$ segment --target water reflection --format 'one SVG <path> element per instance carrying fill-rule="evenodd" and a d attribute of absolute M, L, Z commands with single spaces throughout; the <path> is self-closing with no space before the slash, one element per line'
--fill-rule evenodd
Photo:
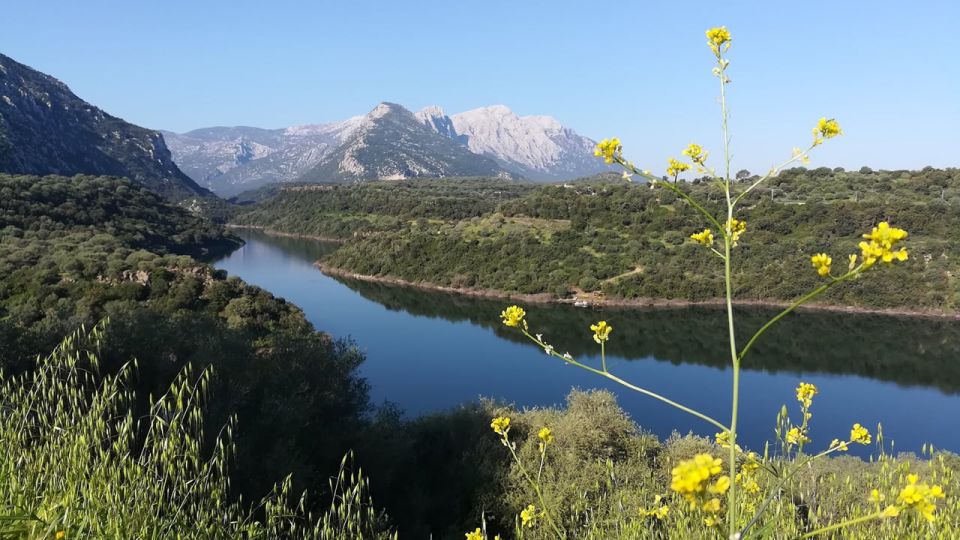
<path fill-rule="evenodd" d="M 248 244 L 216 265 L 299 305 L 316 327 L 339 337 L 353 337 L 368 356 L 359 372 L 369 381 L 372 402 L 390 401 L 398 405 L 408 418 L 450 409 L 485 396 L 527 407 L 561 405 L 572 387 L 609 389 L 617 393 L 620 405 L 644 428 L 666 438 L 673 430 L 712 436 L 710 425 L 550 358 L 518 334 L 500 324 L 498 315 L 506 302 L 326 277 L 313 266 L 313 260 L 337 247 L 301 239 L 267 237 L 257 232 L 244 232 Z M 847 433 L 854 421 L 873 427 L 882 421 L 887 438 L 897 440 L 897 449 L 918 450 L 925 441 L 942 448 L 960 450 L 960 432 L 942 429 L 944 418 L 960 413 L 959 323 L 944 320 L 900 318 L 805 311 L 790 316 L 756 345 L 746 361 L 742 382 L 742 442 L 758 450 L 772 437 L 773 419 L 783 403 L 794 406 L 793 388 L 803 379 L 822 388 L 814 407 L 815 419 L 812 435 L 816 444 Z M 532 326 L 561 351 L 568 351 L 582 361 L 599 363 L 598 353 L 587 326 L 603 317 L 616 327 L 607 349 L 610 369 L 629 381 L 654 389 L 719 419 L 729 416 L 729 388 L 723 311 L 714 309 L 628 310 L 596 311 L 565 306 L 527 306 Z M 768 313 L 741 309 L 740 336 L 745 337 L 766 320 Z"/>
<path fill-rule="evenodd" d="M 953 320 L 925 318 L 899 318 L 877 315 L 814 311 L 799 311 L 790 315 L 768 331 L 753 348 L 744 364 L 745 369 L 773 372 L 811 372 L 861 376 L 908 385 L 935 387 L 945 392 L 957 393 L 960 389 L 960 324 Z M 580 356 L 596 354 L 596 346 L 585 329 L 602 317 L 616 327 L 607 346 L 607 351 L 629 360 L 653 358 L 677 364 L 693 363 L 717 367 L 728 366 L 726 312 L 719 308 L 687 308 L 622 310 L 606 309 L 601 314 L 593 310 L 551 305 L 526 306 L 532 331 L 543 334 L 558 350 Z M 507 302 L 399 287 L 351 279 L 335 278 L 366 298 L 393 310 L 451 321 L 465 321 L 492 329 L 499 337 L 535 346 L 519 333 L 503 326 L 497 316 Z M 777 312 L 752 309 L 737 309 L 739 335 L 743 341 Z M 571 333 L 569 329 L 584 329 L 582 333 Z"/>

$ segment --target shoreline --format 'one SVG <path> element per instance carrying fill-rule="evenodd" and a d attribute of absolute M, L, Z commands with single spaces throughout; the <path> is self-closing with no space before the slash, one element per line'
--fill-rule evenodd
<path fill-rule="evenodd" d="M 390 276 L 375 276 L 355 273 L 317 261 L 313 264 L 325 275 L 363 281 L 471 297 L 517 301 L 534 304 L 550 304 L 573 305 L 578 300 L 588 302 L 589 307 L 623 309 L 676 309 L 694 307 L 723 307 L 726 301 L 721 298 L 697 301 L 670 299 L 642 298 L 635 299 L 601 298 L 592 296 L 588 298 L 558 298 L 550 293 L 523 294 L 491 289 L 466 289 L 423 282 L 414 282 Z M 813 303 L 797 307 L 798 310 L 850 313 L 861 315 L 878 315 L 894 317 L 927 318 L 960 320 L 960 313 L 932 309 L 926 310 L 913 310 L 902 308 L 873 308 Z M 733 304 L 738 307 L 747 307 L 781 309 L 788 307 L 791 302 L 751 300 L 734 300 Z"/>
<path fill-rule="evenodd" d="M 265 226 L 245 225 L 227 223 L 224 227 L 231 229 L 237 229 L 258 230 L 269 236 L 307 239 L 334 243 L 343 244 L 347 240 L 340 238 L 328 237 L 316 235 L 312 235 L 289 233 L 266 228 Z"/>

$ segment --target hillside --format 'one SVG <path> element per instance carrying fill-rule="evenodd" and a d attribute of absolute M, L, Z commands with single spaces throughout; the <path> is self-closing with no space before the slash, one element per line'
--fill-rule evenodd
<path fill-rule="evenodd" d="M 710 301 L 721 296 L 721 271 L 707 251 L 699 249 L 687 237 L 704 227 L 694 212 L 671 193 L 642 184 L 615 184 L 605 181 L 585 181 L 563 186 L 524 187 L 508 195 L 463 191 L 448 200 L 450 206 L 420 205 L 420 195 L 407 187 L 393 189 L 387 211 L 364 203 L 359 191 L 351 202 L 342 191 L 281 195 L 243 212 L 235 221 L 289 233 L 338 235 L 349 240 L 324 261 L 328 266 L 353 273 L 469 289 L 524 293 L 547 293 L 561 297 L 594 293 L 613 300 L 643 300 Z M 960 170 L 947 170 L 852 172 L 822 168 L 787 170 L 765 188 L 746 199 L 745 213 L 748 227 L 735 268 L 738 298 L 749 301 L 789 301 L 819 282 L 808 261 L 812 253 L 826 251 L 839 261 L 855 251 L 859 236 L 879 221 L 888 220 L 910 232 L 911 257 L 907 264 L 883 270 L 887 278 L 864 280 L 839 287 L 822 300 L 826 303 L 876 308 L 952 311 L 960 304 L 960 286 L 953 277 L 958 271 L 960 216 Z M 720 203 L 714 187 L 696 181 L 681 185 L 700 199 Z"/>
<path fill-rule="evenodd" d="M 209 197 L 210 193 L 195 183 L 175 165 L 162 136 L 157 132 L 134 125 L 111 115 L 79 98 L 62 82 L 0 54 L 0 173 L 31 175 L 103 175 L 129 178 L 174 201 Z"/>

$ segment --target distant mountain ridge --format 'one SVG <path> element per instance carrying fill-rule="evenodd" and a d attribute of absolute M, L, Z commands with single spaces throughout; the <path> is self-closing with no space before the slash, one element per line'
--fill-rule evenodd
<path fill-rule="evenodd" d="M 225 197 L 271 183 L 294 182 L 350 182 L 380 179 L 456 176 L 487 176 L 549 180 L 571 179 L 604 171 L 606 167 L 593 157 L 594 140 L 579 135 L 548 116 L 518 116 L 503 105 L 481 108 L 451 116 L 435 105 L 413 113 L 400 105 L 384 102 L 366 114 L 330 124 L 308 125 L 273 130 L 244 127 L 217 127 L 200 129 L 181 134 L 163 132 L 176 161 L 192 178 Z"/>
<path fill-rule="evenodd" d="M 145 186 L 171 200 L 180 201 L 185 199 L 211 197 L 210 192 L 200 186 L 178 168 L 160 133 L 131 124 L 109 114 L 78 97 L 62 82 L 0 54 L 0 172 L 15 174 L 71 176 L 81 174 L 126 177 Z"/>

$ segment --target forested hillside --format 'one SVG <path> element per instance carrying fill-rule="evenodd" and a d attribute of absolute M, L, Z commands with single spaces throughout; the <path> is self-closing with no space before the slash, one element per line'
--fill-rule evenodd
<path fill-rule="evenodd" d="M 282 232 L 351 238 L 324 262 L 350 272 L 449 286 L 526 293 L 550 293 L 560 296 L 597 292 L 614 299 L 660 299 L 704 302 L 721 296 L 722 276 L 709 251 L 698 248 L 688 236 L 706 226 L 690 207 L 669 191 L 644 184 L 612 183 L 602 178 L 555 186 L 479 187 L 478 183 L 455 182 L 384 184 L 310 192 L 286 191 L 238 216 L 235 221 Z M 839 287 L 821 300 L 825 303 L 881 308 L 954 310 L 960 300 L 960 288 L 955 279 L 960 238 L 960 170 L 873 171 L 865 167 L 856 173 L 825 168 L 788 170 L 744 200 L 748 231 L 742 238 L 735 268 L 739 300 L 778 301 L 791 299 L 815 285 L 819 278 L 810 267 L 809 255 L 823 250 L 841 261 L 855 251 L 861 234 L 883 219 L 909 231 L 910 262 L 888 270 L 887 279 L 869 280 Z M 717 211 L 721 195 L 715 186 L 696 180 L 680 186 Z M 747 173 L 740 175 L 744 188 L 752 177 Z M 424 194 L 427 188 L 444 195 Z"/>
<path fill-rule="evenodd" d="M 207 419 L 215 430 L 237 413 L 245 420 L 238 444 L 236 492 L 259 497 L 290 472 L 297 470 L 297 486 L 323 485 L 361 428 L 361 419 L 369 409 L 366 383 L 354 373 L 365 357 L 350 344 L 314 330 L 298 307 L 191 257 L 241 245 L 220 227 L 166 202 L 145 187 L 122 179 L 103 177 L 37 177 L 0 175 L 0 358 L 7 373 L 30 369 L 37 354 L 44 354 L 79 327 L 110 319 L 100 356 L 102 369 L 110 373 L 131 360 L 137 360 L 142 397 L 164 391 L 184 366 L 215 368 Z M 265 454 L 284 454 L 297 442 L 286 436 L 287 425 L 342 425 L 335 436 L 327 434 L 321 444 L 313 441 L 309 467 L 292 458 L 260 464 Z"/>

